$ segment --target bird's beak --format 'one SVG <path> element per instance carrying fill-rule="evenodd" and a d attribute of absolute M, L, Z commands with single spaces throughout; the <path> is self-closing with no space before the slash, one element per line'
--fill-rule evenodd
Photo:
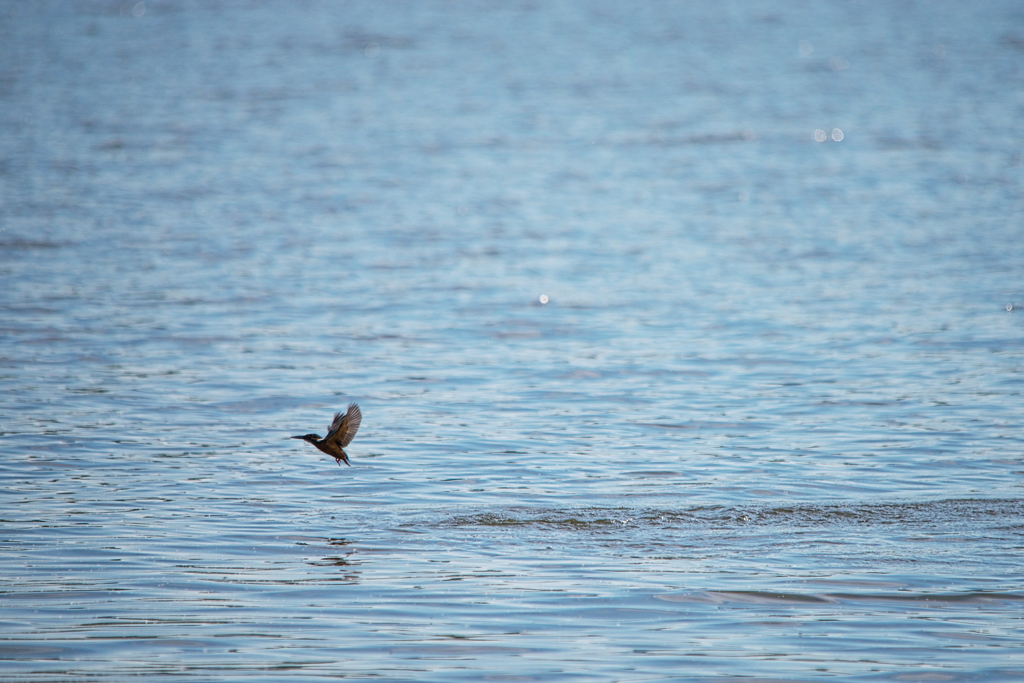
<path fill-rule="evenodd" d="M 303 439 L 304 437 L 303 435 L 299 435 L 297 436 L 292 436 L 289 438 L 294 439 Z"/>

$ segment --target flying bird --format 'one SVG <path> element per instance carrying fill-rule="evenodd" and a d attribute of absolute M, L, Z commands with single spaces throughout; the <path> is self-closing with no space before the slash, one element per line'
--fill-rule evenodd
<path fill-rule="evenodd" d="M 362 417 L 361 412 L 357 404 L 353 402 L 349 404 L 346 413 L 336 412 L 329 428 L 328 433 L 322 440 L 318 434 L 309 434 L 291 437 L 309 442 L 322 452 L 334 457 L 339 466 L 343 460 L 346 465 L 350 466 L 347 455 L 343 448 L 352 441 L 360 425 Z"/>

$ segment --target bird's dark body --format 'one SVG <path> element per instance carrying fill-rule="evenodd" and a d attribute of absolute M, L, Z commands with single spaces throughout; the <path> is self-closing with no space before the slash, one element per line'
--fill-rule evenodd
<path fill-rule="evenodd" d="M 291 437 L 309 442 L 322 452 L 335 458 L 338 465 L 343 461 L 350 466 L 347 453 L 342 449 L 352 441 L 361 423 L 361 411 L 356 403 L 350 403 L 346 413 L 336 413 L 326 436 L 321 439 L 318 434 L 309 434 Z"/>
<path fill-rule="evenodd" d="M 335 458 L 339 463 L 343 460 L 348 466 L 349 463 L 346 452 L 335 443 L 322 440 L 313 440 L 305 439 L 310 441 L 318 450 Z"/>

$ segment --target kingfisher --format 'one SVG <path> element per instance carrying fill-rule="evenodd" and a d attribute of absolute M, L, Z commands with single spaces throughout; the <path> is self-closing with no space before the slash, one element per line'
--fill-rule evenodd
<path fill-rule="evenodd" d="M 360 425 L 362 416 L 358 405 L 354 402 L 349 404 L 346 413 L 336 412 L 329 428 L 328 433 L 322 440 L 318 434 L 309 434 L 290 437 L 303 440 L 312 444 L 319 450 L 335 458 L 338 466 L 343 460 L 348 467 L 350 465 L 347 455 L 343 448 L 352 441 Z"/>

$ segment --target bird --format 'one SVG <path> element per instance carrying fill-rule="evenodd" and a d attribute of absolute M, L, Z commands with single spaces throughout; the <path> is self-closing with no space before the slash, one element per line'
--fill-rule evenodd
<path fill-rule="evenodd" d="M 347 455 L 343 448 L 352 441 L 360 425 L 362 417 L 359 406 L 354 402 L 349 404 L 345 413 L 336 412 L 327 434 L 322 440 L 318 434 L 309 434 L 289 437 L 303 440 L 312 444 L 320 451 L 334 457 L 339 467 L 343 460 L 347 466 L 351 466 Z"/>

